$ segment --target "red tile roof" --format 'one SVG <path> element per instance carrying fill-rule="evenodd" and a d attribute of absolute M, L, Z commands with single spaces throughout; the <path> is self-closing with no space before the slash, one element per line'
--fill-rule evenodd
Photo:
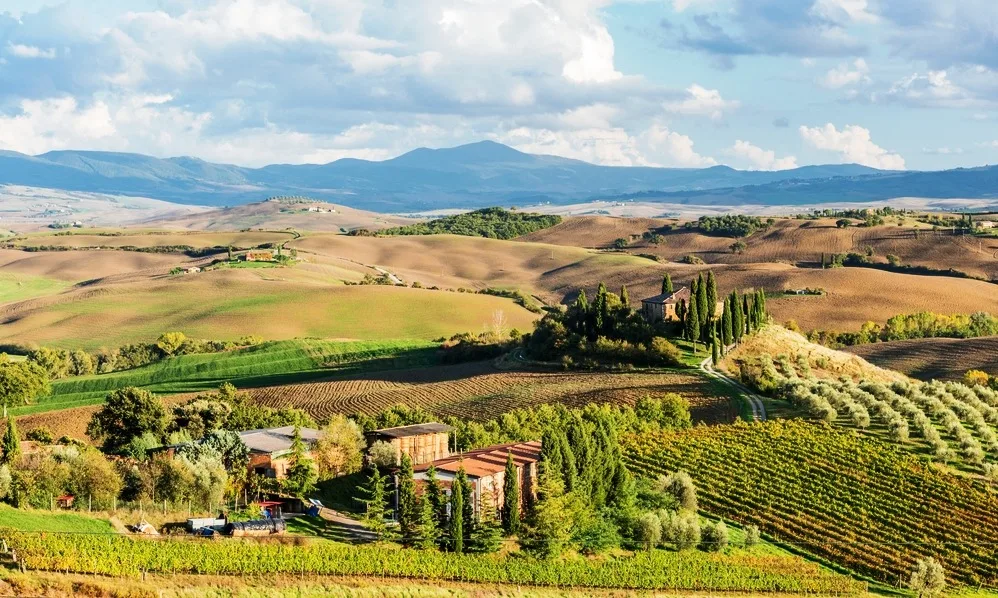
<path fill-rule="evenodd" d="M 535 463 L 540 460 L 541 444 L 538 440 L 520 443 L 513 443 L 498 445 L 454 455 L 415 467 L 415 472 L 425 472 L 431 464 L 437 470 L 456 474 L 463 467 L 470 478 L 478 478 L 490 476 L 505 469 L 508 454 L 512 455 L 514 463 L 519 466 Z"/>

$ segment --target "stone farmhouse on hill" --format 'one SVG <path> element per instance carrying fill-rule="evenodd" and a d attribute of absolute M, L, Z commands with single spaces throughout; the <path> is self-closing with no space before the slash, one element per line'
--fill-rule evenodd
<path fill-rule="evenodd" d="M 650 322 L 665 321 L 669 322 L 678 321 L 677 308 L 681 301 L 685 301 L 688 306 L 691 300 L 691 289 L 685 286 L 670 294 L 662 294 L 641 300 L 641 312 L 645 319 Z M 718 317 L 723 314 L 724 302 L 720 301 L 716 303 L 715 313 Z"/>
<path fill-rule="evenodd" d="M 246 262 L 271 262 L 275 261 L 275 254 L 273 250 L 262 250 L 259 249 L 255 250 L 246 251 L 244 258 Z"/>
<path fill-rule="evenodd" d="M 414 466 L 449 457 L 449 434 L 453 428 L 441 423 L 432 422 L 375 430 L 365 435 L 369 447 L 376 442 L 385 442 L 391 445 L 396 451 L 395 464 L 399 466 L 403 454 L 408 455 Z"/>
<path fill-rule="evenodd" d="M 691 290 L 684 286 L 672 293 L 661 294 L 656 296 L 641 300 L 642 307 L 641 308 L 642 313 L 649 322 L 664 321 L 678 321 L 676 310 L 681 300 L 685 300 L 688 305 L 691 297 Z"/>

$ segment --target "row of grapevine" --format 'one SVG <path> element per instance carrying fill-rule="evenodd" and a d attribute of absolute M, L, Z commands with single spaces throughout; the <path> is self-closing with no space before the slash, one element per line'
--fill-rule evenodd
<path fill-rule="evenodd" d="M 713 427 L 626 438 L 627 461 L 633 471 L 651 475 L 683 469 L 696 481 L 704 510 L 746 524 L 754 524 L 774 536 L 837 563 L 889 583 L 897 583 L 906 576 L 917 559 L 932 556 L 942 561 L 952 580 L 998 588 L 998 498 L 986 483 L 948 473 L 893 445 L 860 436 L 841 428 L 795 420 Z"/>
<path fill-rule="evenodd" d="M 117 535 L 43 534 L 3 530 L 0 535 L 26 568 L 117 576 L 135 576 L 144 572 L 225 575 L 296 574 L 376 576 L 546 586 L 606 588 L 842 594 L 865 592 L 867 585 L 828 571 L 797 557 L 705 553 L 696 551 L 670 552 L 657 550 L 618 558 L 543 561 L 519 556 L 464 555 L 376 546 L 351 546 L 326 542 L 308 542 L 298 545 L 240 540 L 138 539 Z"/>

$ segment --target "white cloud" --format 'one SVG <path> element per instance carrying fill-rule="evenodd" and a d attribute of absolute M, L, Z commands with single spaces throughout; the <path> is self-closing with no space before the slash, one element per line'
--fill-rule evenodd
<path fill-rule="evenodd" d="M 951 80 L 947 71 L 930 71 L 924 74 L 915 73 L 896 82 L 886 94 L 886 99 L 897 100 L 917 105 L 948 108 L 970 108 L 985 105 L 989 103 L 976 97 L 966 89 L 958 85 Z"/>
<path fill-rule="evenodd" d="M 51 150 L 91 146 L 96 142 L 111 138 L 116 132 L 107 103 L 98 102 L 87 108 L 81 108 L 73 97 L 63 97 L 44 100 L 25 100 L 20 103 L 20 113 L 14 116 L 0 116 L 0 148 L 31 154 L 43 153 Z"/>
<path fill-rule="evenodd" d="M 682 12 L 691 7 L 706 7 L 714 3 L 714 0 L 672 0 L 673 9 L 677 12 Z"/>
<path fill-rule="evenodd" d="M 782 158 L 778 158 L 773 150 L 766 150 L 743 140 L 737 140 L 734 145 L 725 152 L 740 159 L 750 165 L 750 169 L 767 171 L 782 170 L 797 168 L 796 156 L 786 156 Z"/>
<path fill-rule="evenodd" d="M 721 120 L 726 112 L 733 111 L 740 107 L 740 102 L 733 100 L 725 100 L 718 90 L 710 90 L 695 84 L 687 89 L 687 98 L 677 102 L 667 102 L 664 107 L 668 111 L 680 114 L 706 116 L 713 120 Z"/>
<path fill-rule="evenodd" d="M 868 0 L 816 0 L 811 9 L 812 13 L 834 22 L 843 23 L 853 22 L 860 23 L 875 23 L 879 21 L 879 17 L 870 10 Z"/>
<path fill-rule="evenodd" d="M 831 89 L 838 89 L 859 84 L 869 83 L 871 79 L 868 75 L 870 70 L 866 62 L 863 58 L 858 58 L 851 65 L 844 63 L 828 71 L 825 76 L 821 79 L 820 83 L 824 86 Z"/>
<path fill-rule="evenodd" d="M 940 147 L 938 148 L 923 148 L 922 151 L 924 154 L 931 155 L 962 155 L 965 151 L 961 148 Z"/>
<path fill-rule="evenodd" d="M 876 168 L 892 170 L 905 170 L 905 161 L 903 157 L 896 153 L 891 152 L 877 145 L 872 141 L 870 131 L 858 125 L 847 125 L 840 132 L 833 124 L 829 123 L 821 127 L 812 127 L 801 126 L 799 130 L 801 137 L 815 149 L 837 152 L 843 162 L 856 163 Z"/>
<path fill-rule="evenodd" d="M 10 54 L 19 58 L 33 58 L 52 59 L 56 58 L 57 54 L 54 48 L 43 49 L 38 47 L 28 45 L 16 44 L 8 41 L 8 50 Z"/>
<path fill-rule="evenodd" d="M 494 136 L 497 140 L 529 153 L 558 155 L 606 165 L 623 166 L 655 166 L 697 168 L 717 165 L 717 161 L 712 158 L 698 153 L 691 138 L 676 132 L 661 124 L 656 123 L 635 136 L 620 128 L 583 128 L 571 130 L 558 130 L 521 127 L 501 132 Z"/>

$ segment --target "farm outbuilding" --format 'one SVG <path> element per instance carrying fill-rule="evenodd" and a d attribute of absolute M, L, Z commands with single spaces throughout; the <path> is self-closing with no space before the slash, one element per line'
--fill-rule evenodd
<path fill-rule="evenodd" d="M 245 261 L 250 262 L 270 262 L 275 261 L 275 254 L 273 250 L 251 250 L 246 252 L 245 257 Z"/>
<path fill-rule="evenodd" d="M 375 430 L 366 434 L 369 447 L 375 443 L 380 441 L 389 443 L 396 451 L 396 464 L 400 463 L 403 454 L 408 455 L 414 465 L 418 465 L 449 457 L 449 433 L 454 428 L 441 423 L 432 422 L 419 424 Z"/>
<path fill-rule="evenodd" d="M 244 431 L 239 433 L 240 438 L 250 451 L 249 471 L 263 476 L 278 479 L 284 479 L 289 465 L 288 458 L 291 452 L 295 427 L 291 426 Z M 311 450 L 321 434 L 319 430 L 308 428 L 300 428 L 299 432 L 307 450 Z"/>

